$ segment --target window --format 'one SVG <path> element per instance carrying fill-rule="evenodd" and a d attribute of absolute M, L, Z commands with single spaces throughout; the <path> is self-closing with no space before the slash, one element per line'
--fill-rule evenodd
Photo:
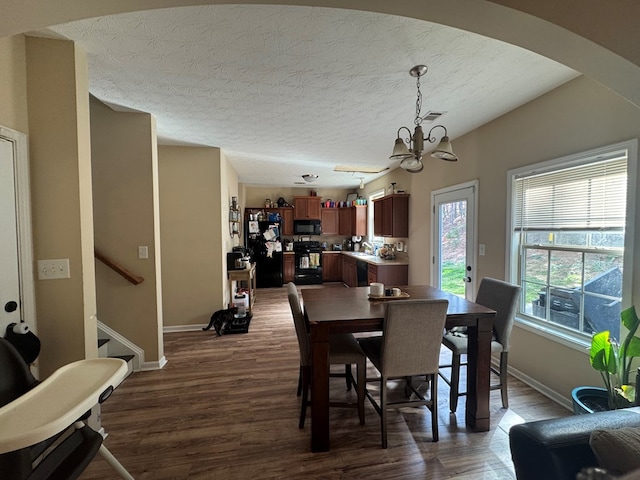
<path fill-rule="evenodd" d="M 521 285 L 522 292 L 518 318 L 534 326 L 575 339 L 586 339 L 598 331 L 609 330 L 614 338 L 620 338 L 620 315 L 623 298 L 629 299 L 633 245 L 633 235 L 625 232 L 633 232 L 636 151 L 637 142 L 633 141 L 515 170 L 509 171 L 510 206 L 509 210 L 510 244 L 509 274 L 512 282 Z M 629 178 L 634 182 L 628 187 Z"/>
<path fill-rule="evenodd" d="M 378 199 L 383 197 L 385 193 L 385 189 L 383 189 L 370 193 L 368 201 L 367 218 L 369 237 L 370 242 L 382 245 L 384 242 L 384 238 L 374 236 L 374 200 Z"/>

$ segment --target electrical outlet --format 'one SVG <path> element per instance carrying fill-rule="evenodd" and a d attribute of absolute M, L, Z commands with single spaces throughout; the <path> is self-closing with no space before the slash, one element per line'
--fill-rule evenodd
<path fill-rule="evenodd" d="M 65 279 L 70 277 L 69 259 L 52 259 L 48 260 L 37 260 L 38 276 L 39 280 Z"/>

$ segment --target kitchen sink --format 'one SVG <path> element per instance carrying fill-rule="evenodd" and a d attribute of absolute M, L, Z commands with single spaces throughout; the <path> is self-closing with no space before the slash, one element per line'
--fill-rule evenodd
<path fill-rule="evenodd" d="M 374 257 L 375 255 L 363 252 L 350 252 L 352 255 L 357 256 L 370 257 Z"/>

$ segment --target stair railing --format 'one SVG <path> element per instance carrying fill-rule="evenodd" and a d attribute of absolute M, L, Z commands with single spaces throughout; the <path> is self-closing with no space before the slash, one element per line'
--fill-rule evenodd
<path fill-rule="evenodd" d="M 132 273 L 127 269 L 118 263 L 112 260 L 94 248 L 94 254 L 95 258 L 113 270 L 131 283 L 137 285 L 143 282 L 144 278 L 136 275 Z"/>

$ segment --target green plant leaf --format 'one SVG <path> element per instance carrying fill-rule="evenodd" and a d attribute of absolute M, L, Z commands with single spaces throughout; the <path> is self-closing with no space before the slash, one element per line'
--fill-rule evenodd
<path fill-rule="evenodd" d="M 634 402 L 635 400 L 635 387 L 632 385 L 622 385 L 620 388 L 616 389 L 617 393 L 630 402 Z"/>
<path fill-rule="evenodd" d="M 635 336 L 630 339 L 628 346 L 627 344 L 626 353 L 627 358 L 634 357 L 639 357 L 640 355 L 640 338 Z"/>
<path fill-rule="evenodd" d="M 616 373 L 616 362 L 614 357 L 613 348 L 610 342 L 610 331 L 603 331 L 593 335 L 590 352 L 590 361 L 593 368 L 599 371 L 611 373 Z"/>
<path fill-rule="evenodd" d="M 623 326 L 628 330 L 629 330 L 629 334 L 633 336 L 638 328 L 640 324 L 640 320 L 637 315 L 634 306 L 632 306 L 621 312 L 621 318 Z"/>

